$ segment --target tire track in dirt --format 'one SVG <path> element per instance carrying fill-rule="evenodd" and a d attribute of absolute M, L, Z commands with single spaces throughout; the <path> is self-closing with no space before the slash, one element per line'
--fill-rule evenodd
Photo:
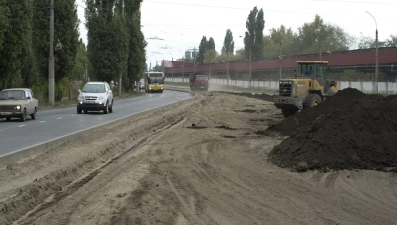
<path fill-rule="evenodd" d="M 46 199 L 43 204 L 38 205 L 35 209 L 28 213 L 19 220 L 16 221 L 17 224 L 32 224 L 37 217 L 44 218 L 37 221 L 47 222 L 50 224 L 60 223 L 61 224 L 67 224 L 71 222 L 70 219 L 80 204 L 84 202 L 94 194 L 101 191 L 103 185 L 96 185 L 90 184 L 90 190 L 82 191 L 83 193 L 79 194 L 86 184 L 93 181 L 94 178 L 99 179 L 101 184 L 106 183 L 116 183 L 112 180 L 125 171 L 132 171 L 137 169 L 135 165 L 139 167 L 146 158 L 139 158 L 138 156 L 143 153 L 139 151 L 133 151 L 139 148 L 139 146 L 143 145 L 158 139 L 157 137 L 160 133 L 170 129 L 174 125 L 181 121 L 176 121 L 174 124 L 168 125 L 152 134 L 148 137 L 144 137 L 134 143 L 124 151 L 116 155 L 110 160 L 81 178 L 68 185 L 60 192 Z M 52 206 L 57 202 L 57 210 L 53 209 Z M 59 205 L 63 205 L 66 207 L 59 210 Z M 123 158 L 128 154 L 128 158 Z M 112 164 L 112 169 L 107 169 L 111 166 Z M 28 219 L 33 217 L 33 221 Z M 100 174 L 100 178 L 96 178 Z M 79 198 L 79 202 L 75 200 Z M 94 186 L 97 189 L 93 189 Z M 122 195 L 125 193 L 119 193 Z"/>
<path fill-rule="evenodd" d="M 117 136 L 114 140 L 117 140 L 118 145 L 110 144 L 107 148 L 112 152 L 117 154 L 118 148 L 122 147 L 126 142 L 126 140 L 135 139 L 132 135 L 139 136 L 143 136 L 148 133 L 152 133 L 156 131 L 156 129 L 147 129 L 147 127 L 160 127 L 166 125 L 179 118 L 182 113 L 172 114 L 166 112 L 168 108 L 177 107 L 178 105 L 189 108 L 189 106 L 196 104 L 197 101 L 193 101 L 189 102 L 181 102 L 169 107 L 152 113 L 130 121 L 122 123 L 110 128 L 95 132 L 89 136 L 77 139 L 77 142 L 67 142 L 62 146 L 63 150 L 62 151 L 58 150 L 57 152 L 61 152 L 65 154 L 72 149 L 89 144 L 92 141 L 98 142 L 95 136 L 96 133 L 106 131 L 108 138 L 107 140 L 111 140 L 114 135 L 112 134 L 118 134 L 115 129 L 119 130 L 128 129 L 128 131 Z M 29 185 L 27 190 L 20 189 L 25 193 L 31 189 L 35 194 L 28 196 L 33 199 L 34 198 L 35 203 L 26 204 L 26 200 L 22 201 L 17 200 L 21 197 L 25 198 L 27 197 L 17 195 L 12 199 L 6 200 L 1 207 L 0 214 L 6 212 L 7 217 L 0 216 L 0 222 L 2 223 L 9 224 L 5 221 L 13 221 L 26 213 L 30 210 L 33 210 L 37 205 L 32 204 L 40 203 L 53 194 L 58 192 L 61 189 L 55 189 L 51 191 L 41 192 L 42 188 L 38 189 L 33 186 L 34 190 Z M 84 156 L 77 159 L 83 163 L 88 164 L 87 168 L 91 170 L 96 167 L 95 164 L 99 162 L 99 165 L 103 164 L 104 160 L 99 158 L 99 161 L 92 156 L 99 150 L 95 149 L 90 150 Z M 40 164 L 44 161 L 43 156 L 47 157 L 47 154 L 37 156 L 32 160 L 25 161 L 19 165 L 17 164 L 11 168 L 15 171 L 26 166 Z M 55 172 L 48 174 L 46 172 L 44 179 L 53 179 L 52 176 L 57 176 L 57 174 L 61 174 L 66 178 L 71 175 L 72 180 L 74 175 L 74 169 L 70 173 L 60 165 L 56 168 Z M 80 164 L 72 161 L 68 164 L 67 158 L 62 157 L 62 161 L 66 162 L 66 168 Z M 128 128 L 133 123 L 140 123 L 144 125 L 135 129 Z M 151 117 L 162 114 L 163 119 L 158 121 L 156 120 L 152 120 Z M 83 167 L 77 166 L 78 170 L 84 173 Z M 10 209 L 7 205 L 12 205 L 15 209 Z M 53 153 L 48 155 L 52 156 L 60 154 Z M 19 204 L 24 207 L 18 207 Z M 48 168 L 52 165 L 48 164 Z M 94 157 L 101 157 L 99 155 Z M 60 172 L 56 172 L 57 169 Z M 54 184 L 48 184 L 51 186 Z"/>

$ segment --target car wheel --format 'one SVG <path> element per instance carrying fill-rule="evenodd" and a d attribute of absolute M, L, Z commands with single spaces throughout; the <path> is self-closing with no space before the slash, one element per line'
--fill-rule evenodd
<path fill-rule="evenodd" d="M 24 109 L 22 114 L 20 118 L 21 121 L 24 122 L 26 121 L 27 115 L 26 109 Z"/>
<path fill-rule="evenodd" d="M 103 110 L 103 112 L 104 114 L 108 114 L 109 113 L 109 109 L 107 104 Z"/>
<path fill-rule="evenodd" d="M 109 108 L 109 113 L 113 113 L 113 108 L 112 110 L 113 104 L 113 99 L 112 102 Z"/>
<path fill-rule="evenodd" d="M 30 115 L 33 120 L 36 119 L 37 113 L 37 108 L 35 108 L 34 112 Z"/>
<path fill-rule="evenodd" d="M 82 110 L 78 108 L 77 109 L 77 114 L 81 114 L 82 112 Z"/>

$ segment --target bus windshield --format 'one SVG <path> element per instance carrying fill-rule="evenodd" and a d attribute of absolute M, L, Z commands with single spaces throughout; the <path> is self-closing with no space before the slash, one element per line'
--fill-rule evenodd
<path fill-rule="evenodd" d="M 147 75 L 147 83 L 150 84 L 164 84 L 164 80 L 165 78 L 163 73 L 161 72 L 148 72 Z"/>

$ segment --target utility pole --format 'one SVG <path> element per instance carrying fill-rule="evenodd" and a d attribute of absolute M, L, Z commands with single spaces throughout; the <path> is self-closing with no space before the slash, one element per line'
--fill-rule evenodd
<path fill-rule="evenodd" d="M 54 0 L 50 0 L 50 29 L 49 48 L 49 87 L 49 104 L 53 106 L 54 106 L 54 99 L 55 101 L 54 92 L 54 76 L 54 50 L 53 46 L 54 38 Z"/>
<path fill-rule="evenodd" d="M 120 72 L 119 80 L 118 85 L 118 96 L 121 96 L 121 92 L 122 88 L 121 90 L 122 84 L 122 72 Z M 124 0 L 122 2 L 122 16 L 124 16 Z"/>
<path fill-rule="evenodd" d="M 280 43 L 280 47 L 279 62 L 279 80 L 281 80 L 282 76 L 282 64 L 281 66 L 282 61 L 280 60 L 282 60 L 281 47 L 281 40 Z"/>

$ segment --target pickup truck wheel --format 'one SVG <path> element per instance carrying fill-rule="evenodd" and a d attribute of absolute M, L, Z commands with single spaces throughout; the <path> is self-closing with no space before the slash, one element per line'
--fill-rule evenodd
<path fill-rule="evenodd" d="M 296 110 L 286 109 L 282 109 L 282 115 L 286 118 L 293 115 L 298 111 Z"/>
<path fill-rule="evenodd" d="M 305 100 L 303 104 L 304 108 L 308 108 L 316 106 L 321 103 L 321 97 L 317 94 L 310 94 Z"/>
<path fill-rule="evenodd" d="M 37 108 L 35 108 L 33 113 L 30 115 L 33 120 L 36 119 L 37 113 Z"/>
<path fill-rule="evenodd" d="M 21 122 L 25 122 L 27 117 L 27 114 L 26 109 L 24 109 L 22 114 L 20 118 Z"/>

